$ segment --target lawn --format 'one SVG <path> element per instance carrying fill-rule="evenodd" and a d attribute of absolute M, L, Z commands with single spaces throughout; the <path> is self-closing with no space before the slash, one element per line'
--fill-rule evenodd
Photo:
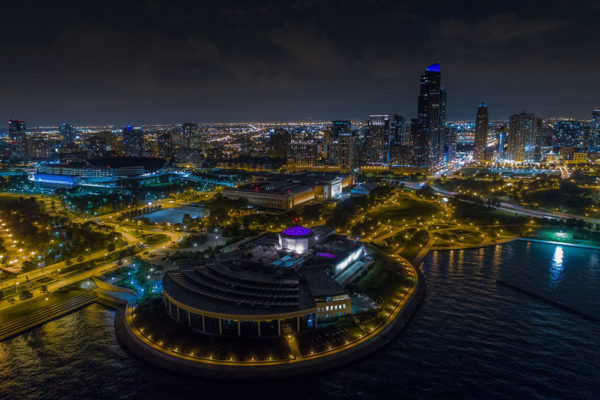
<path fill-rule="evenodd" d="M 367 272 L 353 282 L 348 289 L 349 292 L 361 292 L 376 300 L 380 303 L 384 303 L 394 295 L 400 288 L 404 288 L 410 284 L 410 278 L 405 272 L 404 267 L 398 262 L 379 250 L 374 250 L 375 263 L 369 268 Z"/>
<path fill-rule="evenodd" d="M 403 225 L 404 220 L 410 221 L 419 218 L 427 219 L 442 212 L 442 208 L 435 202 L 423 200 L 418 200 L 406 197 L 399 200 L 397 205 L 391 206 L 377 212 L 372 215 L 375 219 L 383 223 L 388 223 L 388 219 L 391 225 L 398 226 Z"/>
<path fill-rule="evenodd" d="M 472 231 L 463 229 L 453 229 L 448 231 L 439 232 L 435 234 L 437 238 L 435 245 L 439 247 L 440 246 L 472 245 L 476 245 L 482 243 L 483 239 L 480 232 L 476 231 Z"/>
<path fill-rule="evenodd" d="M 513 213 L 500 210 L 454 200 L 453 204 L 454 208 L 453 217 L 457 219 L 460 223 L 468 224 L 472 222 L 494 238 L 497 235 L 518 235 L 526 232 L 530 227 L 526 225 L 531 221 L 531 217 L 520 216 Z"/>
<path fill-rule="evenodd" d="M 186 237 L 181 241 L 177 243 L 172 247 L 175 249 L 183 249 L 203 245 L 201 244 L 205 243 L 207 238 L 205 234 L 195 234 Z"/>

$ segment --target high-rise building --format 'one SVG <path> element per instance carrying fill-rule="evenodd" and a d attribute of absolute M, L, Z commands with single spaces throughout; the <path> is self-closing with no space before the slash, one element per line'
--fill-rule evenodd
<path fill-rule="evenodd" d="M 441 86 L 440 87 L 440 126 L 443 126 L 446 122 L 447 97 L 447 92 L 445 88 Z"/>
<path fill-rule="evenodd" d="M 553 134 L 554 142 L 553 144 L 561 146 L 572 146 L 578 148 L 582 148 L 586 137 L 586 127 L 584 123 L 580 121 L 568 120 L 560 120 L 555 123 L 553 127 Z"/>
<path fill-rule="evenodd" d="M 413 154 L 411 163 L 414 167 L 425 168 L 428 170 L 436 169 L 443 163 L 444 145 L 441 128 L 445 121 L 446 93 L 441 87 L 441 77 L 440 64 L 436 63 L 428 66 L 421 77 L 420 84 L 420 94 L 418 98 L 418 116 L 411 121 L 411 144 L 413 148 Z"/>
<path fill-rule="evenodd" d="M 333 120 L 330 127 L 326 130 L 324 140 L 325 138 L 325 143 L 327 155 L 327 165 L 338 165 L 340 161 L 339 158 L 339 147 L 340 135 L 347 134 L 352 131 L 351 121 L 345 120 Z"/>
<path fill-rule="evenodd" d="M 26 125 L 24 121 L 12 119 L 8 119 L 8 135 L 11 141 L 11 150 L 13 159 L 23 159 L 26 155 L 27 150 L 26 135 Z"/>
<path fill-rule="evenodd" d="M 11 139 L 17 139 L 20 137 L 24 136 L 26 131 L 26 125 L 24 121 L 19 120 L 9 119 L 8 122 L 8 133 Z"/>
<path fill-rule="evenodd" d="M 88 139 L 87 149 L 88 151 L 88 156 L 91 158 L 97 158 L 104 157 L 107 152 L 107 142 L 102 136 L 98 135 L 94 135 Z"/>
<path fill-rule="evenodd" d="M 331 127 L 332 137 L 334 138 L 338 138 L 340 134 L 347 133 L 352 131 L 352 128 L 351 121 L 347 120 L 335 120 L 331 122 Z"/>
<path fill-rule="evenodd" d="M 542 127 L 542 120 L 533 114 L 523 113 L 511 115 L 509 122 L 508 148 L 507 155 L 508 159 L 517 162 L 536 162 L 540 160 L 540 151 Z"/>
<path fill-rule="evenodd" d="M 158 145 L 159 155 L 166 159 L 171 160 L 175 157 L 174 142 L 173 135 L 169 132 L 165 132 L 158 136 Z"/>
<path fill-rule="evenodd" d="M 390 121 L 388 115 L 370 115 L 365 131 L 365 149 L 366 162 L 374 164 L 389 164 L 390 146 L 390 141 L 391 137 L 390 132 Z"/>
<path fill-rule="evenodd" d="M 59 130 L 60 134 L 62 138 L 62 143 L 65 145 L 72 145 L 74 142 L 74 130 L 72 126 L 68 123 L 64 123 L 60 125 Z"/>
<path fill-rule="evenodd" d="M 340 170 L 352 170 L 359 167 L 358 148 L 358 139 L 357 135 L 353 132 L 339 133 L 338 150 L 338 156 L 339 166 Z"/>
<path fill-rule="evenodd" d="M 409 138 L 407 137 L 408 129 L 408 124 L 404 115 L 394 114 L 392 121 L 391 132 L 392 132 L 391 143 L 396 145 L 403 144 L 408 144 Z"/>
<path fill-rule="evenodd" d="M 318 154 L 318 144 L 312 137 L 298 134 L 291 138 L 288 146 L 287 157 L 287 165 L 294 167 L 315 167 Z"/>
<path fill-rule="evenodd" d="M 287 154 L 287 150 L 288 144 L 290 140 L 290 133 L 286 129 L 280 128 L 276 128 L 269 138 L 269 153 L 271 157 L 282 158 L 286 158 Z"/>
<path fill-rule="evenodd" d="M 140 127 L 134 127 L 128 124 L 123 130 L 123 144 L 125 153 L 127 156 L 142 157 L 144 154 L 144 130 Z"/>
<path fill-rule="evenodd" d="M 481 103 L 478 108 L 476 116 L 475 132 L 474 145 L 474 154 L 473 159 L 476 161 L 484 161 L 485 157 L 485 150 L 487 146 L 488 136 L 488 128 L 489 122 L 488 109 L 486 103 Z"/>
<path fill-rule="evenodd" d="M 182 123 L 182 133 L 184 145 L 191 148 L 200 148 L 198 147 L 194 147 L 193 142 L 200 143 L 200 128 L 199 124 L 195 123 Z"/>
<path fill-rule="evenodd" d="M 595 151 L 600 150 L 600 107 L 596 107 L 592 113 L 592 119 L 590 127 L 590 140 L 589 144 L 590 150 Z"/>

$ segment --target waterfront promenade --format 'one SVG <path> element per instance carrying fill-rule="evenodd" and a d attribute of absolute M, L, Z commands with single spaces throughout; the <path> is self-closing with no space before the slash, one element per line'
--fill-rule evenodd
<path fill-rule="evenodd" d="M 90 292 L 62 301 L 56 303 L 48 307 L 39 309 L 34 312 L 0 325 L 0 341 L 7 339 L 49 321 L 63 316 L 91 304 L 97 300 L 97 294 L 94 290 Z"/>

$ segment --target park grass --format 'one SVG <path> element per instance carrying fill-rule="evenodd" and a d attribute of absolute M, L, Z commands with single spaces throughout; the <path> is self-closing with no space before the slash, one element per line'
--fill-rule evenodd
<path fill-rule="evenodd" d="M 142 236 L 142 239 L 146 245 L 151 245 L 160 243 L 165 242 L 169 240 L 169 236 L 165 234 L 155 233 L 151 233 L 153 234 L 147 234 Z"/>
<path fill-rule="evenodd" d="M 526 225 L 530 218 L 522 216 L 518 216 L 514 213 L 502 210 L 461 202 L 455 202 L 456 208 L 453 217 L 465 224 L 473 223 L 486 233 L 493 238 L 501 236 L 511 236 L 520 235 L 526 233 L 531 227 Z"/>
<path fill-rule="evenodd" d="M 436 247 L 451 247 L 459 245 L 477 245 L 482 243 L 483 239 L 481 236 L 481 232 L 477 231 L 472 231 L 464 229 L 455 229 L 442 232 L 436 233 L 437 238 L 435 244 Z"/>
<path fill-rule="evenodd" d="M 375 253 L 375 263 L 369 268 L 367 272 L 353 282 L 349 287 L 349 292 L 361 292 L 378 301 L 379 303 L 383 303 L 392 297 L 401 288 L 408 286 L 410 283 L 410 278 L 401 265 L 382 251 L 378 250 L 373 250 Z"/>
<path fill-rule="evenodd" d="M 420 251 L 422 250 L 422 247 L 417 244 L 413 245 L 404 247 L 400 253 L 401 256 L 412 262 Z"/>
<path fill-rule="evenodd" d="M 425 219 L 440 213 L 443 209 L 436 202 L 423 200 L 418 200 L 406 197 L 400 200 L 398 205 L 388 207 L 371 215 L 371 216 L 385 224 L 389 220 L 391 225 L 399 226 L 404 224 L 404 220 L 411 221 L 420 217 Z"/>
<path fill-rule="evenodd" d="M 207 238 L 206 234 L 202 233 L 200 234 L 196 234 L 190 235 L 185 237 L 184 240 L 178 242 L 171 248 L 175 249 L 183 249 L 187 248 L 194 247 L 194 245 L 201 245 L 206 242 Z"/>
<path fill-rule="evenodd" d="M 472 176 L 477 174 L 481 172 L 483 172 L 487 174 L 491 174 L 491 171 L 486 167 L 465 167 L 461 168 L 460 172 L 466 176 Z"/>

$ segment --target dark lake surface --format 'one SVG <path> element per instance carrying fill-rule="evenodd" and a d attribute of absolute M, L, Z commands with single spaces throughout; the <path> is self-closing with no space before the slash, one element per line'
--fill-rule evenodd
<path fill-rule="evenodd" d="M 408 327 L 391 345 L 363 360 L 339 370 L 308 377 L 268 382 L 216 382 L 176 375 L 148 366 L 123 350 L 117 342 L 113 328 L 114 312 L 98 305 L 93 305 L 0 344 L 0 399 L 42 398 L 160 399 L 196 398 L 205 399 L 327 399 L 332 398 L 355 399 L 600 399 L 600 323 L 592 319 L 600 319 L 600 251 L 596 250 L 520 241 L 504 245 L 471 250 L 432 252 L 420 267 L 427 281 L 427 297 Z M 532 296 L 508 286 L 497 284 L 498 279 L 538 296 Z M 565 308 L 543 301 L 540 297 L 562 304 Z M 593 318 L 587 318 L 572 312 L 569 307 Z"/>

